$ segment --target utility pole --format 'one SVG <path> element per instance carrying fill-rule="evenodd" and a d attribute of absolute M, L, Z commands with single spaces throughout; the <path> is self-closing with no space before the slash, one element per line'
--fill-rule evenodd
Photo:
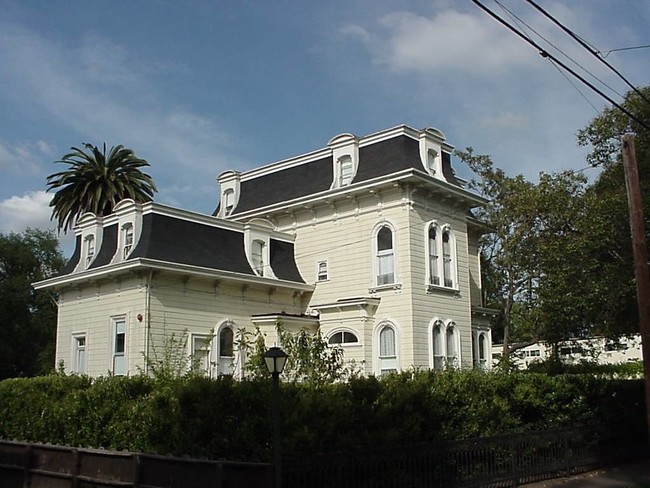
<path fill-rule="evenodd" d="M 634 134 L 625 134 L 622 138 L 622 157 L 626 183 L 631 232 L 639 314 L 639 323 L 642 342 L 642 353 L 644 365 L 646 414 L 648 431 L 647 435 L 650 440 L 650 277 L 641 192 L 640 188 L 634 140 Z"/>

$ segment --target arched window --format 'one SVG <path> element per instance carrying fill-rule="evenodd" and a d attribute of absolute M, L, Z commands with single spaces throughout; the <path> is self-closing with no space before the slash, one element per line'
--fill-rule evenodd
<path fill-rule="evenodd" d="M 386 374 L 392 372 L 396 372 L 398 369 L 398 364 L 396 350 L 396 336 L 394 328 L 390 325 L 385 325 L 380 328 L 379 335 L 379 364 L 380 374 Z"/>
<path fill-rule="evenodd" d="M 439 265 L 438 242 L 438 230 L 435 224 L 431 224 L 428 231 L 428 245 L 429 267 L 429 284 L 436 285 L 440 285 Z"/>
<path fill-rule="evenodd" d="M 220 329 L 218 336 L 217 367 L 217 375 L 232 375 L 234 372 L 234 332 L 231 323 L 228 323 Z"/>
<path fill-rule="evenodd" d="M 446 335 L 446 364 L 449 366 L 458 366 L 458 355 L 457 346 L 456 329 L 453 322 L 447 325 L 445 337 Z"/>
<path fill-rule="evenodd" d="M 392 229 L 388 226 L 384 224 L 379 230 L 376 237 L 377 254 L 376 257 L 377 261 L 376 265 L 377 275 L 377 285 L 391 284 L 395 282 L 395 265 L 394 258 L 393 235 Z"/>
<path fill-rule="evenodd" d="M 487 342 L 485 334 L 481 333 L 478 340 L 478 354 L 479 368 L 484 369 L 486 368 L 487 348 Z"/>
<path fill-rule="evenodd" d="M 265 243 L 260 240 L 256 240 L 252 242 L 252 250 L 251 257 L 254 271 L 260 276 L 264 276 L 264 270 L 265 266 L 264 257 L 264 251 Z"/>
<path fill-rule="evenodd" d="M 329 345 L 342 345 L 358 343 L 359 341 L 358 337 L 354 333 L 347 331 L 339 331 L 331 335 L 328 341 Z"/>
<path fill-rule="evenodd" d="M 452 274 L 452 261 L 451 244 L 451 240 L 449 230 L 445 230 L 442 235 L 443 251 L 443 264 L 444 282 L 444 286 L 449 287 L 453 287 L 454 284 Z"/>
<path fill-rule="evenodd" d="M 444 348 L 443 343 L 443 326 L 442 322 L 437 321 L 434 325 L 432 332 L 433 365 L 433 369 L 440 370 L 444 368 L 445 360 Z"/>

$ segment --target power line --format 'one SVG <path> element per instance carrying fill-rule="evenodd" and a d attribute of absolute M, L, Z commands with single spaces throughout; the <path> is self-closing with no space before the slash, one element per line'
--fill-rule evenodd
<path fill-rule="evenodd" d="M 602 85 L 623 98 L 622 94 L 592 73 L 586 68 L 572 58 L 549 40 L 547 39 L 522 19 L 515 14 L 497 0 L 494 0 L 496 4 L 500 6 L 512 19 L 516 19 L 515 24 L 522 24 L 540 38 L 557 51 L 568 60 L 581 69 Z M 527 40 L 531 40 L 530 36 L 526 35 Z M 519 29 L 523 29 L 519 25 Z"/>
<path fill-rule="evenodd" d="M 537 49 L 541 56 L 545 58 L 549 58 L 590 88 L 644 128 L 650 131 L 650 126 L 645 122 L 615 101 L 583 77 L 567 66 L 540 46 L 525 35 L 482 4 L 477 0 L 471 0 L 489 15 Z"/>
<path fill-rule="evenodd" d="M 636 46 L 628 47 L 613 49 L 606 51 L 601 57 L 606 58 L 610 53 L 615 52 L 640 49 L 649 48 L 650 48 L 650 45 L 639 45 L 641 46 Z M 603 54 L 599 51 L 598 52 L 599 54 Z"/>
<path fill-rule="evenodd" d="M 589 45 L 578 36 L 556 19 L 534 1 L 532 0 L 525 0 L 537 10 L 554 23 L 575 40 L 584 48 L 588 51 L 611 70 L 623 81 L 643 99 L 646 103 L 650 104 L 650 100 L 639 90 L 633 85 L 614 67 L 601 56 L 600 53 Z"/>

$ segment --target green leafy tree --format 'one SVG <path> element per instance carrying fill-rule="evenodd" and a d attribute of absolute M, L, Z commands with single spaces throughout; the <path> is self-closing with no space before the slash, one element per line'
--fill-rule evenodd
<path fill-rule="evenodd" d="M 31 376 L 48 372 L 54 369 L 54 361 L 57 308 L 54 297 L 45 291 L 33 290 L 32 283 L 53 276 L 64 264 L 64 259 L 58 246 L 58 241 L 52 232 L 28 229 L 23 233 L 0 234 L 0 379 L 11 377 Z"/>
<path fill-rule="evenodd" d="M 607 108 L 578 133 L 578 145 L 592 148 L 586 160 L 593 165 L 603 166 L 603 170 L 585 194 L 585 219 L 579 223 L 581 231 L 570 244 L 577 249 L 576 256 L 580 257 L 580 266 L 585 270 L 582 280 L 573 284 L 580 297 L 585 317 L 597 333 L 613 336 L 638 332 L 638 316 L 632 250 L 624 172 L 622 167 L 621 148 L 621 137 L 628 132 L 636 135 L 635 145 L 641 189 L 644 199 L 644 213 L 647 223 L 650 215 L 650 150 L 650 131 L 628 117 L 617 108 Z M 621 105 L 650 126 L 650 105 L 636 92 L 630 91 Z M 650 99 L 650 86 L 639 90 Z M 650 244 L 650 227 L 646 223 L 646 238 Z"/>
<path fill-rule="evenodd" d="M 148 162 L 135 156 L 133 151 L 120 145 L 111 147 L 110 151 L 106 154 L 106 143 L 102 149 L 84 142 L 83 149 L 72 147 L 71 152 L 63 156 L 57 163 L 69 165 L 68 169 L 53 174 L 47 177 L 47 191 L 57 190 L 50 204 L 53 208 L 52 219 L 57 219 L 59 229 L 65 232 L 74 226 L 76 219 L 84 213 L 91 212 L 101 216 L 109 215 L 119 201 L 129 198 L 137 202 L 150 201 L 157 190 L 152 178 L 142 171 L 143 167 L 150 166 Z"/>
<path fill-rule="evenodd" d="M 567 171 L 554 174 L 540 173 L 538 183 L 534 184 L 521 175 L 509 176 L 501 169 L 495 168 L 489 156 L 475 154 L 469 149 L 458 154 L 479 177 L 470 183 L 471 187 L 490 200 L 488 205 L 476 212 L 477 217 L 487 224 L 491 231 L 482 236 L 480 243 L 483 258 L 484 284 L 486 291 L 486 304 L 502 312 L 495 322 L 495 336 L 503 339 L 503 356 L 507 361 L 509 354 L 526 345 L 539 340 L 555 342 L 575 336 L 582 325 L 580 311 L 573 308 L 571 288 L 556 287 L 553 278 L 567 268 L 566 237 L 577 233 L 575 222 L 583 216 L 586 179 L 583 175 Z"/>

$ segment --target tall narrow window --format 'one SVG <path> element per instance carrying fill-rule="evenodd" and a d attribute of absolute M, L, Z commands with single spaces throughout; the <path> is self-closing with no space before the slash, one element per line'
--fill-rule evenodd
<path fill-rule="evenodd" d="M 339 160 L 339 187 L 345 186 L 350 184 L 352 180 L 353 174 L 353 167 L 352 160 L 350 156 L 342 156 Z"/>
<path fill-rule="evenodd" d="M 126 324 L 125 320 L 121 319 L 114 322 L 113 347 L 113 358 L 112 371 L 114 375 L 122 375 L 126 374 L 126 359 L 125 355 L 126 335 Z"/>
<path fill-rule="evenodd" d="M 265 266 L 264 259 L 264 249 L 265 243 L 259 240 L 255 240 L 252 244 L 252 254 L 251 254 L 254 271 L 260 276 L 264 276 L 264 270 Z"/>
<path fill-rule="evenodd" d="M 430 284 L 435 285 L 440 285 L 439 267 L 438 262 L 439 257 L 438 255 L 437 230 L 434 225 L 430 225 L 428 233 L 428 240 L 429 262 L 429 280 Z"/>
<path fill-rule="evenodd" d="M 444 285 L 446 287 L 454 287 L 453 273 L 452 250 L 450 232 L 447 230 L 445 230 L 442 235 L 443 251 L 443 263 Z"/>
<path fill-rule="evenodd" d="M 447 326 L 446 333 L 446 364 L 449 366 L 457 366 L 457 359 L 458 357 L 457 352 L 455 332 L 455 327 L 451 324 Z"/>
<path fill-rule="evenodd" d="M 392 230 L 387 226 L 383 226 L 379 231 L 377 235 L 377 285 L 381 285 L 393 283 L 395 282 L 394 260 L 393 237 Z"/>
<path fill-rule="evenodd" d="M 442 327 L 442 323 L 436 322 L 433 328 L 432 334 L 433 362 L 433 369 L 438 370 L 444 369 L 444 364 L 445 366 L 443 347 Z"/>
<path fill-rule="evenodd" d="M 487 343 L 486 339 L 485 334 L 480 334 L 478 340 L 478 361 L 480 369 L 485 369 L 486 367 L 487 347 Z"/>
<path fill-rule="evenodd" d="M 209 359 L 210 337 L 205 335 L 193 335 L 192 338 L 191 367 L 192 370 L 203 374 L 209 372 Z"/>
<path fill-rule="evenodd" d="M 396 347 L 395 331 L 390 325 L 386 325 L 381 328 L 379 335 L 379 359 L 380 373 L 384 374 L 397 371 L 398 366 L 397 362 Z"/>
<path fill-rule="evenodd" d="M 73 337 L 73 369 L 75 373 L 82 374 L 86 374 L 86 338 L 85 334 L 75 334 Z"/>
<path fill-rule="evenodd" d="M 126 259 L 130 253 L 133 247 L 134 237 L 134 232 L 133 225 L 130 223 L 124 225 L 123 230 L 123 259 Z"/>
<path fill-rule="evenodd" d="M 218 375 L 232 375 L 234 372 L 234 334 L 233 329 L 229 326 L 224 326 L 219 333 L 218 370 Z"/>
<path fill-rule="evenodd" d="M 224 216 L 228 216 L 232 213 L 234 206 L 234 190 L 230 189 L 227 189 L 224 193 Z"/>
<path fill-rule="evenodd" d="M 86 263 L 87 267 L 90 264 L 94 257 L 95 251 L 95 239 L 94 235 L 88 235 L 86 238 Z"/>
<path fill-rule="evenodd" d="M 327 261 L 321 261 L 317 263 L 317 281 L 327 281 L 328 279 L 328 265 Z"/>
<path fill-rule="evenodd" d="M 438 157 L 438 153 L 435 150 L 431 149 L 427 151 L 427 168 L 428 172 L 432 175 L 436 175 L 436 158 Z"/>

